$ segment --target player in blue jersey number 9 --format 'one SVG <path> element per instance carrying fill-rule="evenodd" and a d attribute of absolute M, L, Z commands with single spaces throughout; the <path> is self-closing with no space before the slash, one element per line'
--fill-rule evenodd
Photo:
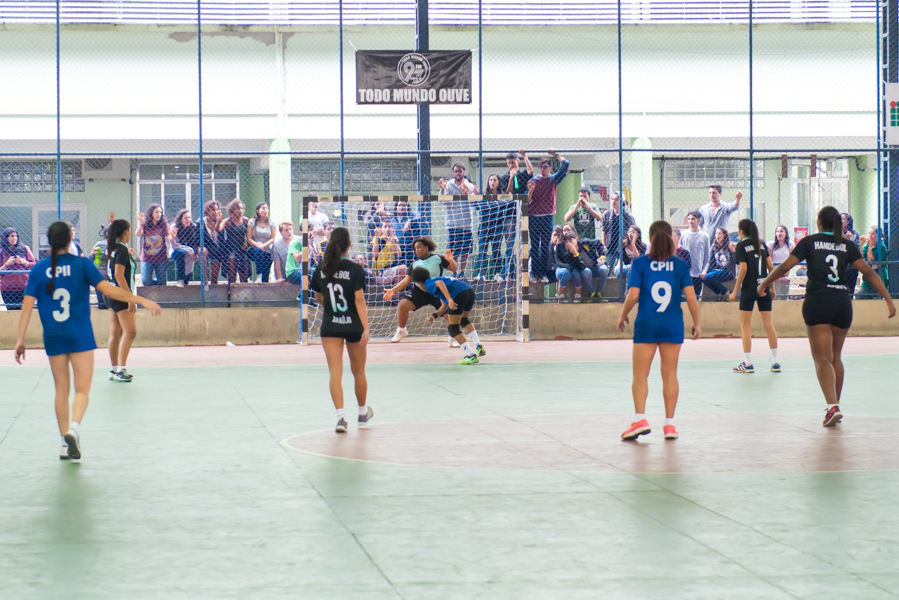
<path fill-rule="evenodd" d="M 79 459 L 81 455 L 79 431 L 81 422 L 87 407 L 94 364 L 94 351 L 97 347 L 90 319 L 90 285 L 112 300 L 143 305 L 153 315 L 160 315 L 161 309 L 155 302 L 136 296 L 126 289 L 117 287 L 105 280 L 91 260 L 68 254 L 68 248 L 73 238 L 72 228 L 61 220 L 50 225 L 47 235 L 50 243 L 50 257 L 43 259 L 32 268 L 26 287 L 16 344 L 16 361 L 21 364 L 25 357 L 25 334 L 36 302 L 43 330 L 44 347 L 48 356 L 55 384 L 55 406 L 59 429 L 63 437 L 60 459 Z M 70 369 L 74 376 L 75 395 L 71 423 L 69 407 Z"/>
<path fill-rule="evenodd" d="M 678 434 L 673 421 L 679 390 L 677 370 L 680 349 L 684 339 L 684 320 L 680 304 L 682 292 L 684 294 L 693 320 L 692 339 L 698 339 L 701 333 L 698 305 L 687 263 L 675 256 L 675 245 L 671 226 L 666 221 L 655 221 L 650 228 L 650 253 L 633 260 L 628 280 L 628 292 L 618 324 L 618 330 L 624 333 L 630 311 L 639 303 L 639 307 L 634 327 L 633 364 L 633 380 L 632 387 L 635 415 L 630 427 L 621 435 L 621 440 L 635 440 L 651 431 L 645 416 L 645 407 L 648 394 L 648 376 L 657 348 L 661 358 L 661 370 L 666 417 L 663 430 L 665 439 L 676 439 Z"/>

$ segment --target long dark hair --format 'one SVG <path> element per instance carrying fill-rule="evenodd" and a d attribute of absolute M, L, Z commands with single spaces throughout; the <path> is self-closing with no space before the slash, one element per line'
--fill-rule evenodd
<path fill-rule="evenodd" d="M 148 206 L 146 214 L 147 218 L 145 226 L 153 227 L 154 228 L 162 226 L 166 226 L 167 228 L 167 223 L 163 207 L 159 204 L 152 204 Z M 152 216 L 157 208 L 161 210 L 160 219 L 154 223 L 152 221 L 153 217 Z"/>
<path fill-rule="evenodd" d="M 26 257 L 27 255 L 24 244 L 22 245 L 20 235 L 15 246 L 9 244 L 8 237 L 14 233 L 18 236 L 18 231 L 13 227 L 8 227 L 3 230 L 2 236 L 2 240 L 0 240 L 0 246 L 5 251 L 12 256 Z"/>
<path fill-rule="evenodd" d="M 268 203 L 263 201 L 257 204 L 255 208 L 255 216 L 256 226 L 260 223 L 261 218 L 259 212 L 262 206 L 268 206 Z M 266 217 L 266 225 L 271 225 L 271 216 Z"/>
<path fill-rule="evenodd" d="M 782 228 L 785 234 L 784 242 L 783 246 L 789 248 L 790 244 L 789 230 L 785 225 L 779 224 L 775 229 L 774 239 L 773 242 L 772 249 L 776 250 L 777 248 L 781 247 L 780 243 L 777 237 L 777 229 Z"/>
<path fill-rule="evenodd" d="M 331 232 L 329 240 L 320 265 L 321 270 L 327 280 L 332 279 L 333 275 L 339 270 L 342 258 L 350 246 L 350 235 L 348 229 L 341 227 L 337 227 Z"/>
<path fill-rule="evenodd" d="M 750 219 L 741 219 L 738 224 L 738 229 L 739 231 L 747 234 L 751 241 L 757 253 L 759 253 L 760 247 L 760 242 L 758 229 L 756 224 Z"/>
<path fill-rule="evenodd" d="M 659 220 L 652 223 L 649 230 L 650 246 L 649 257 L 656 261 L 666 261 L 675 254 L 675 246 L 671 224 L 663 220 Z"/>
<path fill-rule="evenodd" d="M 107 256 L 109 259 L 113 259 L 115 247 L 119 238 L 132 228 L 130 224 L 127 220 L 119 219 L 112 222 L 107 229 Z"/>
<path fill-rule="evenodd" d="M 642 239 L 642 231 L 640 227 L 636 225 L 632 225 L 625 234 L 624 238 L 621 242 L 622 248 L 626 248 L 629 244 L 629 233 L 630 229 L 635 230 L 636 234 L 635 246 L 640 255 L 644 255 L 646 251 L 646 245 Z"/>
<path fill-rule="evenodd" d="M 62 221 L 58 221 L 53 223 L 49 226 L 47 235 L 50 245 L 51 267 L 51 278 L 47 285 L 47 293 L 53 294 L 55 287 L 55 280 L 58 261 L 58 255 L 59 251 L 68 247 L 72 238 L 72 231 L 71 226 L 67 223 Z"/>
<path fill-rule="evenodd" d="M 822 231 L 832 232 L 834 237 L 834 242 L 839 242 L 842 238 L 843 227 L 842 226 L 842 217 L 838 210 L 832 206 L 826 206 L 818 212 L 817 218 Z"/>
<path fill-rule="evenodd" d="M 175 217 L 173 227 L 177 228 L 180 232 L 183 228 L 181 223 L 182 219 L 185 214 L 190 214 L 190 209 L 185 208 L 178 211 Z M 191 225 L 187 227 L 190 227 L 194 225 L 191 221 Z"/>
<path fill-rule="evenodd" d="M 712 244 L 712 252 L 720 250 L 728 246 L 730 242 L 729 233 L 726 228 L 722 227 L 715 228 Z M 717 240 L 717 233 L 720 229 L 724 234 L 724 241 L 720 243 Z"/>
<path fill-rule="evenodd" d="M 485 186 L 484 195 L 491 195 L 492 191 L 489 186 L 490 178 L 495 176 L 497 180 L 497 195 L 505 193 L 500 187 L 500 176 L 494 173 L 489 175 L 488 175 Z"/>

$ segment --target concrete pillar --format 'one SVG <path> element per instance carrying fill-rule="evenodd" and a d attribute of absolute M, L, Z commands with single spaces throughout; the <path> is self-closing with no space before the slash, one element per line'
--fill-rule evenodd
<path fill-rule="evenodd" d="M 631 167 L 631 191 L 632 211 L 636 222 L 644 232 L 644 240 L 646 239 L 649 225 L 653 222 L 653 209 L 654 205 L 653 190 L 653 170 L 652 153 L 647 151 L 640 151 L 630 153 Z M 651 149 L 651 139 L 644 137 L 633 139 L 632 148 L 639 149 Z"/>
<path fill-rule="evenodd" d="M 289 140 L 285 138 L 276 138 L 270 142 L 270 152 L 274 153 L 269 155 L 269 197 L 271 218 L 276 222 L 291 219 L 291 158 L 289 154 L 273 154 L 276 152 L 290 152 Z M 295 228 L 300 224 L 295 223 Z"/>

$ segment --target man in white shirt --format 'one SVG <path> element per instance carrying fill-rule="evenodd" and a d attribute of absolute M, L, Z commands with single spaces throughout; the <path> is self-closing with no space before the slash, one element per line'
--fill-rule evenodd
<path fill-rule="evenodd" d="M 445 223 L 448 231 L 448 238 L 447 249 L 452 250 L 453 254 L 458 257 L 459 270 L 458 277 L 464 279 L 469 256 L 473 250 L 471 205 L 465 200 L 454 200 L 446 205 Z M 466 167 L 460 163 L 455 163 L 452 167 L 454 179 L 448 182 L 442 178 L 438 182 L 442 195 L 464 196 L 478 194 L 478 188 L 465 177 Z"/>
<path fill-rule="evenodd" d="M 319 210 L 319 205 L 316 201 L 309 204 L 309 214 L 308 216 L 310 231 L 313 237 L 313 247 L 317 247 L 326 237 L 326 226 L 331 221 L 326 212 Z"/>
<path fill-rule="evenodd" d="M 730 215 L 738 210 L 742 196 L 742 192 L 738 190 L 735 195 L 735 202 L 731 203 L 721 202 L 722 185 L 711 185 L 708 190 L 710 202 L 699 209 L 702 220 L 702 229 L 708 235 L 710 239 L 714 239 L 715 232 L 717 228 L 722 227 L 729 232 L 728 223 Z"/>
<path fill-rule="evenodd" d="M 697 210 L 688 214 L 686 219 L 689 229 L 681 231 L 681 245 L 689 252 L 691 257 L 690 274 L 697 297 L 701 295 L 703 280 L 701 275 L 709 263 L 711 240 L 710 236 L 700 228 L 700 214 Z"/>

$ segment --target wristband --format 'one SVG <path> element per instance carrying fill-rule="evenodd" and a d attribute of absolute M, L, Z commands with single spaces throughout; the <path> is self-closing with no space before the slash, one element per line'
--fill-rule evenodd
<path fill-rule="evenodd" d="M 436 319 L 439 318 L 439 313 L 435 312 L 433 314 L 432 312 L 432 317 Z"/>

